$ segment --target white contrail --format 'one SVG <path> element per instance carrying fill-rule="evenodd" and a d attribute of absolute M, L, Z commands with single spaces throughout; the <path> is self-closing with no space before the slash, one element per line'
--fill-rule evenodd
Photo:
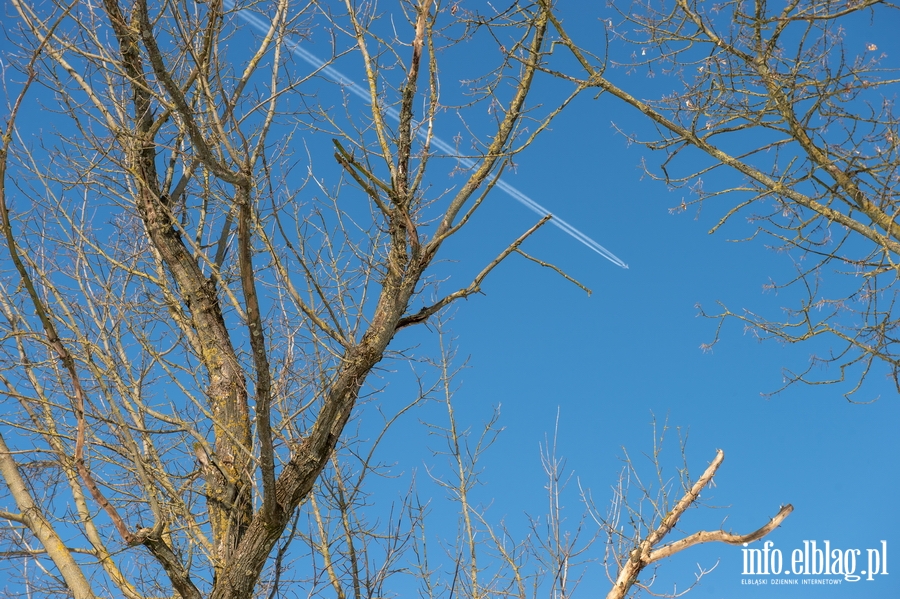
<path fill-rule="evenodd" d="M 496 185 L 514 199 L 541 216 L 552 216 L 550 223 L 617 266 L 628 270 L 628 265 L 593 239 L 533 200 L 528 196 L 501 178 Z M 342 73 L 302 47 L 296 42 L 286 39 L 286 46 L 290 52 L 352 93 L 367 102 L 371 101 L 370 92 Z M 236 14 L 243 20 L 261 32 L 267 32 L 271 25 L 255 14 L 239 9 Z M 456 151 L 451 144 L 434 135 L 431 139 L 431 144 L 449 155 L 454 155 Z M 394 108 L 389 107 L 383 111 L 392 119 L 399 120 L 399 112 Z M 460 163 L 467 168 L 474 166 L 475 161 L 469 158 L 459 157 Z M 225 0 L 225 5 L 229 10 L 234 9 L 234 0 Z M 426 136 L 425 130 L 417 129 L 418 136 Z"/>

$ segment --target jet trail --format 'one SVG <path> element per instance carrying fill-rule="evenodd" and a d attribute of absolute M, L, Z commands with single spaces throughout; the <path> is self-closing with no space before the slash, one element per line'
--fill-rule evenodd
<path fill-rule="evenodd" d="M 593 239 L 533 200 L 528 196 L 501 178 L 496 185 L 511 197 L 542 217 L 551 216 L 550 222 L 561 230 L 601 256 L 621 268 L 628 269 L 628 265 L 615 255 Z M 315 55 L 301 47 L 299 43 L 289 40 L 285 40 L 288 50 L 296 57 L 302 60 L 366 102 L 371 102 L 370 92 Z M 258 16 L 243 10 L 238 10 L 236 15 L 262 33 L 268 31 L 270 24 Z M 454 155 L 456 151 L 451 145 L 437 136 L 433 136 L 430 143 L 449 155 Z M 399 112 L 394 108 L 386 108 L 384 112 L 395 121 L 399 121 Z M 459 162 L 467 168 L 474 166 L 475 161 L 469 158 L 459 157 Z M 230 10 L 235 8 L 233 0 L 225 0 L 224 5 Z M 425 131 L 419 129 L 416 134 L 421 138 L 426 135 Z"/>

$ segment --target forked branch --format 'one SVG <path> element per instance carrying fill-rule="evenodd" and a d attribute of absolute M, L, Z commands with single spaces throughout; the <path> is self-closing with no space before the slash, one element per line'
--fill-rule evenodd
<path fill-rule="evenodd" d="M 631 552 L 629 558 L 621 568 L 612 589 L 607 595 L 607 599 L 621 599 L 626 596 L 644 568 L 654 562 L 673 555 L 691 546 L 706 542 L 719 541 L 731 544 L 739 544 L 759 540 L 779 526 L 782 521 L 794 510 L 791 505 L 783 506 L 769 522 L 757 530 L 745 535 L 737 535 L 723 531 L 701 531 L 658 549 L 653 549 L 672 529 L 686 510 L 697 501 L 702 491 L 713 478 L 724 459 L 724 451 L 718 450 L 716 457 L 700 477 L 662 520 L 656 528 L 641 540 Z"/>

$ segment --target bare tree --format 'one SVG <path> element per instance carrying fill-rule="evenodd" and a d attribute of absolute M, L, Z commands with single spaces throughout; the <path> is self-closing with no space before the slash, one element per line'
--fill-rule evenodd
<path fill-rule="evenodd" d="M 724 204 L 723 215 L 711 233 L 739 214 L 745 215 L 755 231 L 769 235 L 794 261 L 796 275 L 769 287 L 784 290 L 794 303 L 776 317 L 725 308 L 713 318 L 738 318 L 759 336 L 794 343 L 821 338 L 833 347 L 799 372 L 785 371 L 787 383 L 851 382 L 854 394 L 872 369 L 885 364 L 899 387 L 897 331 L 900 320 L 895 306 L 898 242 L 898 118 L 893 112 L 898 70 L 866 35 L 877 31 L 870 24 L 897 18 L 895 5 L 876 1 L 840 3 L 815 0 L 774 5 L 763 0 L 712 4 L 686 0 L 669 3 L 643 0 L 612 5 L 600 21 L 606 46 L 599 48 L 569 36 L 564 23 L 551 13 L 550 2 L 542 0 L 564 52 L 578 61 L 580 71 L 556 72 L 576 85 L 602 90 L 644 114 L 655 129 L 657 136 L 626 133 L 629 139 L 663 155 L 657 166 L 648 165 L 647 172 L 675 188 L 686 187 L 690 195 L 672 210 L 678 212 L 699 204 Z M 836 365 L 836 373 L 820 375 L 818 366 Z M 641 83 L 627 78 L 626 74 L 640 75 Z"/>
<path fill-rule="evenodd" d="M 545 216 L 480 269 L 470 284 L 450 292 L 437 285 L 435 263 L 446 240 L 460 234 L 508 165 L 592 79 L 542 108 L 527 101 L 546 64 L 549 30 L 558 22 L 544 5 L 520 4 L 486 16 L 429 1 L 400 2 L 389 23 L 370 5 L 204 2 L 50 3 L 10 0 L 11 20 L 4 28 L 15 51 L 2 59 L 8 103 L 0 153 L 0 225 L 5 253 L 0 287 L 0 350 L 3 408 L 0 454 L 3 555 L 9 559 L 11 579 L 32 595 L 217 598 L 275 597 L 291 579 L 285 565 L 302 545 L 313 563 L 307 589 L 357 598 L 379 596 L 400 555 L 424 549 L 424 507 L 410 496 L 385 534 L 373 534 L 360 513 L 365 504 L 363 480 L 374 467 L 345 430 L 364 396 L 378 389 L 372 373 L 384 359 L 408 359 L 388 348 L 400 330 L 427 322 L 455 301 L 477 293 L 492 270 L 521 247 L 550 218 Z M 467 497 L 475 470 L 454 426 L 451 408 L 447 437 L 458 477 L 447 484 L 461 505 L 460 586 L 480 597 L 509 579 L 508 594 L 527 596 L 518 564 L 525 546 L 511 547 Z M 482 38 L 502 48 L 496 63 L 470 62 L 471 95 L 454 106 L 440 97 L 440 61 L 462 48 L 457 42 Z M 539 561 L 551 576 L 554 596 L 567 595 L 573 585 L 565 570 L 578 551 L 551 514 Z M 469 135 L 454 147 L 434 137 L 435 122 L 452 112 Z M 499 570 L 488 576 L 477 556 L 476 528 L 489 534 Z M 323 31 L 329 58 L 322 62 L 297 44 Z M 336 66 L 357 65 L 365 86 L 345 80 Z M 551 499 L 560 477 L 557 461 L 547 454 Z M 317 159 L 325 135 L 335 162 Z M 430 585 L 428 561 L 419 553 L 422 581 Z M 314 65 L 312 74 L 297 65 L 298 57 Z M 365 96 L 365 111 L 350 97 Z"/>
<path fill-rule="evenodd" d="M 376 364 L 383 360 L 397 331 L 426 321 L 452 302 L 478 292 L 485 277 L 548 219 L 542 219 L 481 270 L 471 284 L 447 294 L 425 285 L 444 241 L 461 232 L 513 156 L 525 148 L 567 101 L 537 112 L 526 103 L 546 46 L 547 14 L 528 5 L 486 18 L 426 0 L 399 4 L 392 23 L 381 23 L 375 7 L 352 2 L 336 7 L 292 3 L 170 2 L 34 3 L 12 0 L 13 19 L 4 28 L 17 52 L 4 58 L 8 108 L 0 158 L 0 218 L 6 255 L 0 300 L 2 326 L 4 430 L 0 439 L 0 463 L 12 509 L 5 511 L 7 555 L 46 555 L 56 568 L 27 581 L 31 589 L 64 589 L 78 597 L 168 595 L 225 598 L 254 596 L 270 558 L 330 458 Z M 439 96 L 439 59 L 458 39 L 502 38 L 508 50 L 494 65 L 475 65 L 472 107 L 490 106 L 491 121 L 478 123 L 467 150 L 445 162 L 433 146 L 433 124 L 445 108 Z M 350 54 L 364 74 L 365 113 L 340 95 L 347 87 L 326 60 L 310 76 L 298 76 L 299 41 L 319 27 L 330 40 L 329 57 Z M 337 183 L 326 185 L 324 173 L 295 178 L 293 151 L 304 134 L 334 137 L 331 151 L 341 170 Z M 455 168 L 459 171 L 453 188 L 429 186 Z"/>

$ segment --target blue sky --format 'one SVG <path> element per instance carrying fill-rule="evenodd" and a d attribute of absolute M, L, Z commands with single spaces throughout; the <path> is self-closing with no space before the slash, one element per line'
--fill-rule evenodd
<path fill-rule="evenodd" d="M 608 97 L 585 95 L 572 103 L 506 173 L 504 180 L 590 236 L 630 266 L 622 270 L 559 229 L 547 225 L 522 245 L 529 254 L 556 265 L 594 291 L 590 296 L 552 271 L 512 255 L 483 284 L 483 293 L 457 303 L 449 312 L 446 331 L 455 338 L 456 366 L 466 365 L 453 380 L 459 424 L 476 432 L 499 405 L 502 433 L 480 462 L 483 484 L 474 491 L 492 523 L 524 536 L 528 521 L 546 512 L 540 445 L 557 432 L 557 451 L 572 477 L 562 496 L 570 526 L 576 527 L 584 510 L 577 490 L 589 488 L 596 505 L 603 511 L 628 453 L 638 470 L 652 480 L 653 425 L 668 425 L 663 455 L 666 477 L 675 477 L 682 464 L 678 435 L 687 436 L 686 457 L 693 476 L 698 476 L 721 448 L 726 460 L 703 500 L 712 507 L 690 511 L 667 541 L 698 531 L 721 528 L 742 534 L 758 528 L 789 502 L 796 510 L 768 539 L 787 556 L 809 540 L 843 549 L 888 547 L 888 575 L 873 580 L 822 587 L 749 586 L 743 577 L 741 548 L 717 544 L 692 548 L 660 565 L 654 591 L 664 593 L 691 583 L 698 568 L 717 566 L 689 596 L 704 599 L 787 597 L 893 598 L 900 589 L 900 574 L 893 572 L 900 522 L 896 507 L 900 411 L 895 385 L 877 371 L 855 400 L 875 402 L 855 405 L 843 397 L 849 386 L 794 386 L 768 397 L 783 384 L 782 368 L 804 370 L 812 354 L 829 350 L 830 340 L 793 346 L 758 341 L 735 322 L 726 322 L 712 352 L 700 349 L 715 336 L 717 321 L 698 317 L 698 303 L 713 311 L 718 300 L 736 312 L 743 309 L 775 314 L 794 299 L 790 293 L 765 292 L 764 284 L 792 276 L 791 256 L 768 250 L 763 239 L 734 243 L 753 230 L 739 217 L 714 235 L 706 234 L 734 201 L 728 196 L 697 210 L 671 214 L 689 191 L 671 190 L 643 175 L 641 160 L 655 158 L 617 133 L 611 123 L 626 131 L 649 132 L 646 122 L 632 109 Z M 421 422 L 443 422 L 442 406 L 432 403 L 401 418 L 376 454 L 399 478 L 373 481 L 371 502 L 385 507 L 405 490 L 414 471 L 428 500 L 437 538 L 455 532 L 456 514 L 442 491 L 429 483 L 427 474 L 446 476 L 446 461 L 433 453 L 441 444 Z M 441 250 L 443 291 L 464 287 L 491 259 L 538 220 L 534 212 L 496 190 L 462 233 Z M 388 414 L 409 402 L 414 391 L 408 367 L 396 361 L 384 363 L 386 391 L 359 411 L 360 422 L 376 421 L 375 408 Z M 856 19 L 848 29 L 848 45 L 875 42 L 895 65 L 900 52 L 893 26 Z M 442 59 L 443 94 L 448 101 L 461 95 L 457 77 L 490 49 L 474 44 Z M 306 143 L 327 178 L 333 176 L 329 138 L 299 131 L 292 138 L 300 172 L 305 172 Z M 586 5 L 571 2 L 560 7 L 575 33 L 596 40 L 597 18 L 607 18 L 603 8 L 582 12 Z M 603 545 L 597 542 L 583 557 L 591 561 L 578 596 L 603 596 L 609 587 L 602 574 Z M 436 336 L 422 327 L 402 332 L 391 347 L 418 356 L 435 354 Z M 610 76 L 639 95 L 678 84 L 618 70 Z M 452 115 L 438 124 L 438 133 L 447 141 L 462 131 Z M 362 74 L 353 54 L 334 65 L 351 78 Z M 536 99 L 551 104 L 565 89 L 552 82 Z M 457 182 L 436 177 L 431 184 L 436 192 Z M 740 182 L 734 174 L 721 174 L 713 183 Z M 366 108 L 360 99 L 349 98 L 350 112 Z M 327 53 L 327 45 L 310 44 L 311 51 Z M 584 528 L 591 534 L 597 526 L 587 519 Z"/>

